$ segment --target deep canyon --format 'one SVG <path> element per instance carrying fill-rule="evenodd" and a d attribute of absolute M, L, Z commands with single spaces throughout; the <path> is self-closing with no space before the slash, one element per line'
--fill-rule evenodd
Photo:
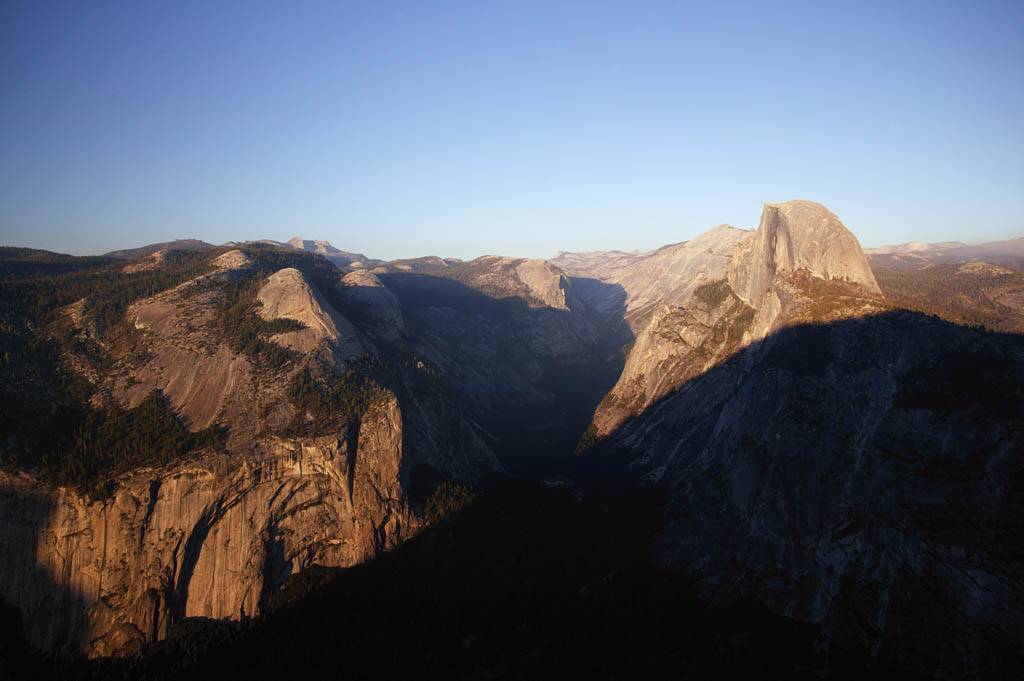
<path fill-rule="evenodd" d="M 534 641 L 560 639 L 542 623 L 667 618 L 701 646 L 751 653 L 752 664 L 779 663 L 781 676 L 839 676 L 847 651 L 858 663 L 929 678 L 1013 676 L 1024 669 L 1024 302 L 1021 263 L 972 252 L 959 262 L 949 251 L 908 250 L 867 255 L 838 217 L 816 202 L 767 203 L 754 231 L 721 225 L 693 239 L 649 252 L 560 253 L 549 261 L 488 256 L 465 262 L 433 257 L 382 263 L 311 241 L 174 248 L 90 259 L 3 249 L 3 468 L 0 472 L 0 595 L 29 654 L 79 661 L 95 675 L 154 660 L 215 631 L 230 631 L 224 660 L 267 647 L 277 631 L 326 620 L 325 603 L 352 603 L 337 629 L 375 655 L 387 647 L 358 637 L 392 628 L 409 661 L 431 659 L 402 626 L 368 613 L 376 604 L 403 620 L 402 605 L 473 624 L 423 635 L 439 649 L 477 650 L 465 676 L 534 668 L 557 655 Z M 499 601 L 493 608 L 529 623 L 504 629 L 459 602 L 458 582 Z M 610 655 L 672 647 L 659 639 L 629 642 L 620 631 L 600 644 Z M 504 579 L 524 603 L 556 603 L 540 618 L 495 594 Z M 441 604 L 404 590 L 415 578 L 446 598 Z M 217 651 L 205 650 L 189 673 L 218 670 Z M 720 639 L 692 624 L 701 617 L 723 622 Z M 583 643 L 562 640 L 563 652 L 585 658 Z M 650 673 L 676 668 L 676 658 L 657 658 Z"/>

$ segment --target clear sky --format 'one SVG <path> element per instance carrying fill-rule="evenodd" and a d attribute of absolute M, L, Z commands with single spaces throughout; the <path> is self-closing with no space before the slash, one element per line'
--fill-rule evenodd
<path fill-rule="evenodd" d="M 682 2 L 434 1 L 300 2 L 66 2 L 7 0 L 0 4 L 0 243 L 84 254 L 191 236 L 211 242 L 302 236 L 385 259 L 431 254 L 469 258 L 486 253 L 549 257 L 559 250 L 646 249 L 687 239 L 720 223 L 756 228 L 762 204 L 801 197 L 828 205 L 867 247 L 911 240 L 991 240 L 1024 236 L 1024 2 Z"/>

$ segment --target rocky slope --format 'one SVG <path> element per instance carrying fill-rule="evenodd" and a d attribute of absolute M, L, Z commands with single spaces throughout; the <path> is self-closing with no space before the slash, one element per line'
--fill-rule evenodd
<path fill-rule="evenodd" d="M 749 234 L 745 231 L 726 225 L 720 225 L 689 241 L 666 246 L 648 253 L 601 252 L 576 254 L 561 252 L 552 262 L 574 277 L 584 281 L 577 282 L 586 301 L 599 310 L 624 315 L 635 332 L 641 331 L 658 305 L 678 306 L 683 304 L 700 284 L 724 278 L 736 244 Z M 618 290 L 625 292 L 625 300 L 616 300 Z M 603 282 L 606 286 L 593 286 L 593 280 Z"/>
<path fill-rule="evenodd" d="M 259 290 L 256 298 L 261 304 L 257 313 L 265 319 L 289 319 L 300 323 L 305 329 L 273 335 L 270 340 L 283 346 L 304 354 L 310 353 L 322 343 L 328 343 L 336 349 L 338 358 L 342 362 L 353 359 L 363 353 L 364 349 L 358 340 L 356 330 L 352 323 L 331 307 L 296 268 L 286 268 L 275 272 Z"/>
<path fill-rule="evenodd" d="M 406 332 L 399 299 L 385 287 L 374 273 L 363 270 L 357 270 L 348 274 L 342 279 L 343 291 L 346 297 L 359 307 L 366 324 L 367 331 L 374 337 L 387 341 L 398 341 Z"/>
<path fill-rule="evenodd" d="M 612 433 L 624 421 L 752 342 L 760 339 L 785 324 L 802 319 L 822 320 L 821 304 L 827 298 L 831 315 L 864 314 L 881 309 L 878 304 L 881 293 L 855 237 L 822 205 L 806 201 L 792 201 L 781 204 L 765 204 L 759 228 L 751 233 L 721 225 L 687 242 L 635 257 L 627 264 L 622 256 L 610 261 L 600 257 L 589 270 L 576 258 L 576 272 L 619 282 L 626 290 L 625 315 L 636 335 L 617 383 L 597 408 L 593 421 L 595 436 L 602 437 Z"/>
<path fill-rule="evenodd" d="M 251 244 L 233 250 L 211 250 L 201 274 L 127 304 L 117 324 L 101 334 L 91 322 L 98 301 L 82 298 L 54 321 L 76 342 L 62 345 L 64 367 L 87 382 L 93 410 L 132 410 L 157 394 L 189 433 L 219 432 L 225 451 L 184 451 L 163 466 L 136 466 L 102 485 L 102 494 L 65 485 L 54 490 L 32 475 L 8 471 L 0 482 L 2 494 L 0 562 L 5 566 L 0 595 L 24 613 L 30 643 L 45 649 L 78 650 L 91 655 L 124 655 L 162 636 L 173 623 L 189 617 L 236 618 L 255 615 L 285 577 L 312 565 L 351 566 L 394 546 L 419 528 L 426 499 L 445 479 L 472 483 L 505 467 L 493 453 L 498 444 L 517 441 L 501 428 L 515 429 L 519 442 L 501 450 L 509 466 L 550 452 L 567 416 L 564 391 L 578 389 L 567 377 L 589 372 L 599 334 L 564 274 L 544 261 L 486 258 L 445 278 L 390 274 L 387 284 L 366 269 L 344 273 L 279 249 Z M 163 268 L 179 261 L 148 258 L 142 268 L 115 275 L 164 281 Z M 568 415 L 582 421 L 588 411 Z"/>
<path fill-rule="evenodd" d="M 121 324 L 102 336 L 88 323 L 95 302 L 83 301 L 55 320 L 79 340 L 64 347 L 63 364 L 89 386 L 93 410 L 134 409 L 155 391 L 189 432 L 218 429 L 225 449 L 181 452 L 165 465 L 136 467 L 106 483 L 100 496 L 65 484 L 55 489 L 31 474 L 8 470 L 0 475 L 0 597 L 23 612 L 29 642 L 44 649 L 77 650 L 92 655 L 124 655 L 165 634 L 169 625 L 188 617 L 236 618 L 254 615 L 287 576 L 311 565 L 342 567 L 360 563 L 410 536 L 422 522 L 423 503 L 441 480 L 472 481 L 501 468 L 478 426 L 454 408 L 434 368 L 405 354 L 399 345 L 364 369 L 363 353 L 401 321 L 395 296 L 379 290 L 368 300 L 363 289 L 381 287 L 369 272 L 344 280 L 335 268 L 263 248 L 211 253 L 206 273 L 126 306 Z M 373 306 L 381 322 L 361 332 L 337 307 L 359 316 L 364 310 L 352 303 L 357 298 Z M 317 400 L 341 400 L 335 410 L 321 413 Z M 161 276 L 158 268 L 116 276 Z M 277 320 L 290 320 L 282 333 Z"/>
<path fill-rule="evenodd" d="M 361 421 L 357 446 L 348 438 L 333 436 L 304 439 L 263 438 L 245 455 L 211 455 L 159 470 L 140 470 L 120 478 L 112 498 L 94 502 L 66 487 L 54 493 L 28 477 L 0 473 L 0 596 L 25 614 L 27 640 L 45 650 L 79 650 L 91 655 L 122 655 L 138 651 L 144 643 L 164 637 L 170 625 L 185 617 L 236 618 L 255 615 L 286 577 L 311 565 L 344 566 L 357 564 L 413 534 L 420 521 L 410 510 L 399 479 L 403 463 L 403 423 L 398 403 L 394 399 L 367 412 Z"/>
<path fill-rule="evenodd" d="M 103 655 L 135 652 L 187 618 L 238 619 L 260 613 L 282 581 L 311 567 L 352 566 L 397 546 L 423 528 L 430 498 L 447 480 L 475 484 L 494 474 L 571 472 L 609 465 L 616 485 L 641 478 L 640 498 L 668 500 L 648 518 L 656 525 L 652 555 L 660 566 L 690 576 L 703 598 L 720 605 L 748 595 L 776 614 L 814 623 L 824 643 L 910 667 L 925 677 L 1006 675 L 1001 661 L 1024 640 L 1023 566 L 1017 540 L 1024 511 L 1024 348 L 1019 337 L 982 332 L 904 310 L 884 292 L 924 290 L 895 272 L 876 279 L 855 237 L 823 205 L 793 201 L 766 205 L 757 231 L 719 226 L 689 241 L 649 252 L 562 253 L 552 262 L 488 256 L 467 263 L 432 259 L 338 269 L 325 243 L 297 241 L 286 249 L 254 244 L 182 254 L 171 249 L 130 262 L 55 263 L 51 278 L 18 282 L 36 261 L 5 263 L 0 322 L 4 370 L 0 488 L 0 598 L 22 610 L 29 639 L 37 646 Z M 987 300 L 986 314 L 1005 323 L 1021 295 L 1017 275 L 991 265 L 931 267 L 944 300 Z M 585 584 L 562 583 L 574 600 L 618 578 L 603 558 Z M 542 481 L 574 509 L 585 495 L 568 474 Z M 150 438 L 164 449 L 158 460 L 121 447 Z M 70 418 L 72 439 L 43 438 L 47 414 L 57 431 Z M 459 630 L 459 656 L 476 640 Z M 23 442 L 35 429 L 42 443 L 34 449 Z M 109 468 L 77 459 L 80 448 Z M 125 428 L 111 438 L 103 424 Z M 118 449 L 106 457 L 96 442 Z"/>
<path fill-rule="evenodd" d="M 575 306 L 572 289 L 567 277 L 557 266 L 540 259 L 525 259 L 494 256 L 484 256 L 469 262 L 455 265 L 438 272 L 438 276 L 457 281 L 494 299 L 520 298 L 531 307 L 544 307 L 566 311 Z"/>
<path fill-rule="evenodd" d="M 489 256 L 426 274 L 404 273 L 379 274 L 381 282 L 398 297 L 413 352 L 438 368 L 450 381 L 461 409 L 485 426 L 506 467 L 516 470 L 541 464 L 552 457 L 565 457 L 584 428 L 592 410 L 621 368 L 621 359 L 613 349 L 622 330 L 603 328 L 603 317 L 580 300 L 571 281 L 560 269 L 543 261 Z"/>

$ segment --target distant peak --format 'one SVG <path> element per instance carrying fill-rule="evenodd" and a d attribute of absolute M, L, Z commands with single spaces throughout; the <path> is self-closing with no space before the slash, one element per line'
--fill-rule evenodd
<path fill-rule="evenodd" d="M 325 240 L 306 240 L 299 237 L 295 237 L 286 242 L 292 247 L 296 249 L 322 253 L 335 253 L 340 251 Z"/>

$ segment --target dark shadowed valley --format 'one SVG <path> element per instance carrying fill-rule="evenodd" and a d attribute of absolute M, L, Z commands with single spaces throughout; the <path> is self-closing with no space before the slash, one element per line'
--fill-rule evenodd
<path fill-rule="evenodd" d="M 470 261 L 438 257 L 383 261 L 302 238 L 212 245 L 191 239 L 81 258 L 22 248 L 0 248 L 0 678 L 184 678 L 305 676 L 499 678 L 1020 678 L 1024 672 L 1024 279 L 1017 240 L 980 246 L 911 244 L 866 252 L 837 216 L 816 202 L 766 204 L 756 230 L 720 225 L 693 239 L 651 251 L 562 253 L 549 260 L 487 256 Z"/>

